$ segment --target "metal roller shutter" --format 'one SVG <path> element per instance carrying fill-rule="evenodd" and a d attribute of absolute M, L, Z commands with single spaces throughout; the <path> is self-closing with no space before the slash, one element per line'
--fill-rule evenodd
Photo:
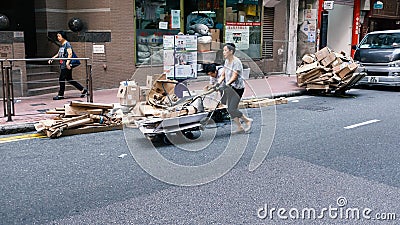
<path fill-rule="evenodd" d="M 264 7 L 263 24 L 262 28 L 263 36 L 262 57 L 263 58 L 273 58 L 273 47 L 274 27 L 274 8 L 268 7 Z"/>

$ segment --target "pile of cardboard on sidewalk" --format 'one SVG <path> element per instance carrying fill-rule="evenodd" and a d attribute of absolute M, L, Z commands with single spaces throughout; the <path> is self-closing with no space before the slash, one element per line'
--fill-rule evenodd
<path fill-rule="evenodd" d="M 325 47 L 314 54 L 307 54 L 303 56 L 301 65 L 296 70 L 298 86 L 302 87 L 306 87 L 307 90 L 324 90 L 327 92 L 332 91 L 341 92 L 346 90 L 363 78 L 366 74 L 355 72 L 359 66 L 354 62 L 352 58 L 347 56 L 343 53 L 338 53 L 333 51 L 327 47 Z"/>
<path fill-rule="evenodd" d="M 122 129 L 122 116 L 114 115 L 109 112 L 113 109 L 113 104 L 92 103 L 86 102 L 73 101 L 68 104 L 65 104 L 63 108 L 57 108 L 53 110 L 49 110 L 45 113 L 56 115 L 54 119 L 43 120 L 35 124 L 35 129 L 51 138 L 56 138 L 62 136 L 78 134 L 89 133 L 118 129 Z"/>

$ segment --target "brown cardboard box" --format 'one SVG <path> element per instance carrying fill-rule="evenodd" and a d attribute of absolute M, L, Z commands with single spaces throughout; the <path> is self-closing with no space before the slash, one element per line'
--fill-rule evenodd
<path fill-rule="evenodd" d="M 316 52 L 315 55 L 318 61 L 320 61 L 329 55 L 330 51 L 328 47 L 324 47 L 324 48 Z"/>
<path fill-rule="evenodd" d="M 118 91 L 117 96 L 120 100 L 120 104 L 124 106 L 132 106 L 136 104 L 139 101 L 140 97 L 140 90 L 139 86 L 134 85 L 134 86 L 129 85 L 127 86 L 123 84 L 121 84 Z"/>
<path fill-rule="evenodd" d="M 302 57 L 302 61 L 308 64 L 309 64 L 313 63 L 315 59 L 312 55 L 307 54 Z"/>
<path fill-rule="evenodd" d="M 226 17 L 226 21 L 231 22 L 237 22 L 237 13 L 227 12 Z"/>
<path fill-rule="evenodd" d="M 152 75 L 147 75 L 146 83 L 146 87 L 151 88 L 156 80 L 162 75 L 160 74 L 156 74 Z"/>
<path fill-rule="evenodd" d="M 211 44 L 211 48 L 212 52 L 214 50 L 220 50 L 222 47 L 222 42 L 221 44 L 220 40 L 216 40 L 218 41 L 212 41 Z"/>
<path fill-rule="evenodd" d="M 144 102 L 142 101 L 147 101 L 147 97 L 151 89 L 151 88 L 144 86 L 140 86 L 140 92 L 139 101 Z"/>
<path fill-rule="evenodd" d="M 210 29 L 211 37 L 212 37 L 212 41 L 220 40 L 220 29 Z"/>
<path fill-rule="evenodd" d="M 317 68 L 318 68 L 318 62 L 313 62 L 315 63 L 307 64 L 303 65 L 299 67 L 296 71 L 296 74 L 301 74 L 306 73 Z"/>
<path fill-rule="evenodd" d="M 336 60 L 336 56 L 335 53 L 332 52 L 327 55 L 329 56 L 327 56 L 323 59 L 321 60 L 321 64 L 326 67 Z"/>
<path fill-rule="evenodd" d="M 344 62 L 339 58 L 335 58 L 337 59 L 333 61 L 330 65 L 331 67 L 335 67 L 342 64 Z"/>
<path fill-rule="evenodd" d="M 233 8 L 231 7 L 226 7 L 226 13 L 232 13 L 233 12 Z"/>
<path fill-rule="evenodd" d="M 197 46 L 197 51 L 200 52 L 206 52 L 211 50 L 211 43 L 199 43 L 198 41 Z"/>
<path fill-rule="evenodd" d="M 358 65 L 357 64 L 353 62 L 353 63 L 348 64 L 340 70 L 338 74 L 342 79 L 348 75 L 348 74 L 353 72 L 357 69 Z"/>

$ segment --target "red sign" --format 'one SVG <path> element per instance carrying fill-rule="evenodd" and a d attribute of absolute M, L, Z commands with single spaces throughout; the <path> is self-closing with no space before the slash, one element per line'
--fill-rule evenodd
<path fill-rule="evenodd" d="M 229 26 L 261 26 L 261 22 L 226 22 L 226 25 Z"/>

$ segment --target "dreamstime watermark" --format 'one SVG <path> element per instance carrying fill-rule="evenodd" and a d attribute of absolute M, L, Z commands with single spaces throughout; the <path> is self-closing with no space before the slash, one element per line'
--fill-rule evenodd
<path fill-rule="evenodd" d="M 250 134 L 231 134 L 231 130 L 236 130 L 235 124 L 228 127 L 223 127 L 222 133 L 227 132 L 232 135 L 226 136 L 222 138 L 218 135 L 222 132 L 217 127 L 200 130 L 201 136 L 193 141 L 186 137 L 182 130 L 179 129 L 175 132 L 158 133 L 157 135 L 169 140 L 177 152 L 185 151 L 185 154 L 197 154 L 201 151 L 210 151 L 210 148 L 218 148 L 219 155 L 207 162 L 193 165 L 190 158 L 187 163 L 180 161 L 174 161 L 174 158 L 168 157 L 161 153 L 154 143 L 147 140 L 143 132 L 139 129 L 124 127 L 125 140 L 132 155 L 135 160 L 142 169 L 155 178 L 166 183 L 181 186 L 191 186 L 202 185 L 213 181 L 221 177 L 227 173 L 239 162 L 250 142 L 254 147 L 254 151 L 248 167 L 249 171 L 253 171 L 259 167 L 266 157 L 272 144 L 275 133 L 276 119 L 276 109 L 274 105 L 267 108 L 259 108 L 256 114 L 258 118 L 252 118 L 258 123 Z M 262 73 L 255 62 L 252 62 L 250 58 L 240 50 L 234 54 L 251 62 L 252 69 L 257 68 L 260 71 L 252 71 Z M 271 94 L 271 89 L 266 79 L 258 79 L 256 85 L 261 86 Z M 148 74 L 146 71 L 149 67 L 138 67 L 133 77 Z M 180 126 L 185 125 L 185 120 L 190 118 L 181 117 L 173 121 L 166 119 L 162 123 L 178 122 Z M 245 81 L 247 91 L 251 92 L 253 97 L 258 98 L 250 82 Z M 202 86 L 197 88 L 195 80 L 187 80 L 188 87 L 201 89 L 205 88 Z M 247 114 L 246 110 L 242 109 L 241 111 Z"/>
<path fill-rule="evenodd" d="M 276 219 L 283 220 L 296 220 L 301 219 L 305 220 L 330 219 L 362 220 L 392 221 L 397 220 L 396 213 L 379 212 L 375 213 L 371 208 L 367 207 L 347 207 L 348 203 L 347 199 L 344 197 L 339 197 L 336 202 L 336 205 L 330 205 L 327 207 L 318 208 L 310 207 L 298 208 L 270 207 L 267 203 L 262 207 L 258 208 L 257 213 L 257 217 L 260 219 L 268 219 L 272 220 Z"/>

